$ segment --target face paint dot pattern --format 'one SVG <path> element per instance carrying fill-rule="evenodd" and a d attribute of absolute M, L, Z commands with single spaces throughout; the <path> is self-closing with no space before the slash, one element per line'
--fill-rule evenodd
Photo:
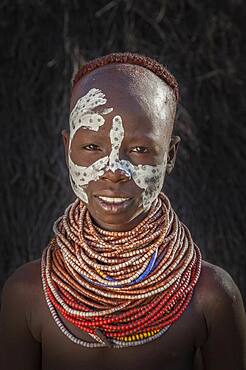
<path fill-rule="evenodd" d="M 69 170 L 70 174 L 71 184 L 74 192 L 80 199 L 86 203 L 88 203 L 88 198 L 86 192 L 84 188 L 88 185 L 89 182 L 93 180 L 94 181 L 98 180 L 104 173 L 103 169 L 105 168 L 108 162 L 108 158 L 107 156 L 98 160 L 92 165 L 87 167 L 83 166 L 80 166 L 75 164 L 70 160 Z M 81 171 L 82 175 L 83 176 L 75 178 L 75 173 L 80 171 L 77 170 L 79 169 Z"/>
<path fill-rule="evenodd" d="M 72 139 L 78 129 L 81 127 L 96 131 L 98 131 L 99 127 L 104 124 L 104 119 L 102 115 L 110 113 L 112 110 L 112 108 L 108 108 L 99 112 L 95 112 L 94 109 L 106 104 L 107 100 L 104 93 L 100 89 L 92 88 L 86 95 L 79 98 L 75 106 L 70 114 L 70 137 L 69 150 L 70 148 Z"/>
<path fill-rule="evenodd" d="M 112 148 L 109 158 L 109 164 L 106 169 L 107 172 L 108 168 L 114 172 L 118 169 L 124 172 L 126 176 L 133 180 L 140 188 L 144 189 L 142 196 L 143 207 L 145 210 L 149 209 L 152 203 L 158 196 L 162 188 L 164 182 L 164 178 L 166 169 L 166 160 L 167 156 L 166 153 L 164 159 L 163 164 L 155 166 L 147 165 L 134 165 L 128 161 L 119 159 L 119 149 L 123 140 L 124 134 L 124 130 L 122 120 L 120 116 L 115 116 L 112 123 L 112 128 L 110 132 L 110 136 Z M 114 140 L 117 138 L 119 140 Z"/>
<path fill-rule="evenodd" d="M 79 166 L 74 163 L 71 158 L 71 143 L 76 131 L 80 128 L 88 129 L 98 131 L 99 127 L 104 124 L 105 121 L 103 115 L 112 112 L 113 108 L 105 108 L 99 112 L 101 106 L 106 104 L 107 100 L 104 93 L 100 90 L 93 87 L 86 95 L 79 98 L 70 115 L 70 129 L 69 152 L 68 158 L 69 160 L 69 164 L 70 180 L 73 190 L 78 197 L 85 202 L 88 203 L 88 198 L 84 188 L 92 180 L 96 181 L 104 173 L 102 170 L 106 165 L 108 161 L 108 157 L 102 158 L 88 167 Z M 98 108 L 96 112 L 94 108 Z"/>
<path fill-rule="evenodd" d="M 124 137 L 124 129 L 121 117 L 118 115 L 113 118 L 112 127 L 110 131 L 111 151 L 110 155 L 104 157 L 87 167 L 79 166 L 73 163 L 69 154 L 69 168 L 72 187 L 75 193 L 80 199 L 86 203 L 88 203 L 88 198 L 86 192 L 86 186 L 91 181 L 96 181 L 109 170 L 113 171 L 120 170 L 130 179 L 133 179 L 136 185 L 143 189 L 142 198 L 142 205 L 144 210 L 148 210 L 153 202 L 158 196 L 162 189 L 166 170 L 167 157 L 166 153 L 162 164 L 157 166 L 145 165 L 135 165 L 128 161 L 119 159 L 119 150 Z M 94 106 L 106 103 L 105 95 L 98 89 L 93 89 L 84 97 L 80 98 L 74 109 L 71 114 L 74 117 L 79 110 L 84 113 L 81 124 L 85 128 L 98 130 L 101 124 L 104 124 L 104 118 L 97 113 L 92 112 L 88 113 Z M 85 99 L 88 94 L 94 99 Z M 109 114 L 112 110 L 112 108 L 106 110 Z M 79 108 L 82 104 L 83 101 L 83 109 Z M 79 172 L 81 177 L 75 175 Z M 76 124 L 76 130 L 79 128 Z"/>

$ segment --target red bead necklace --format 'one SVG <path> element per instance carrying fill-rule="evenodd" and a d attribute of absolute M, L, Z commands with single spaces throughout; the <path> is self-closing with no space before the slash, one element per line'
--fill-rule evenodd
<path fill-rule="evenodd" d="M 79 199 L 67 207 L 63 216 L 56 221 L 53 228 L 55 236 L 43 252 L 41 265 L 43 289 L 48 306 L 54 319 L 64 334 L 76 343 L 89 347 L 110 346 L 118 348 L 146 343 L 162 335 L 183 313 L 190 301 L 201 270 L 201 254 L 199 249 L 193 242 L 189 231 L 186 226 L 181 223 L 172 208 L 168 199 L 164 194 L 160 193 L 159 197 L 153 204 L 144 220 L 131 230 L 123 232 L 112 232 L 104 230 L 94 225 L 87 209 Z M 96 341 L 92 342 L 82 341 L 69 332 L 59 317 L 58 312 L 71 323 L 90 335 Z"/>

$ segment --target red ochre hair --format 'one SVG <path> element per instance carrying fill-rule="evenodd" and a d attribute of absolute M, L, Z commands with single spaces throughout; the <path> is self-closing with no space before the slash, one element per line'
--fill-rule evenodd
<path fill-rule="evenodd" d="M 75 76 L 73 80 L 72 89 L 79 80 L 94 70 L 100 67 L 111 64 L 127 64 L 138 65 L 143 67 L 153 72 L 157 76 L 168 84 L 173 90 L 177 101 L 179 97 L 179 89 L 178 84 L 175 78 L 163 65 L 159 63 L 155 60 L 149 57 L 144 56 L 134 53 L 125 52 L 123 53 L 112 53 L 92 60 L 82 66 L 78 71 Z"/>

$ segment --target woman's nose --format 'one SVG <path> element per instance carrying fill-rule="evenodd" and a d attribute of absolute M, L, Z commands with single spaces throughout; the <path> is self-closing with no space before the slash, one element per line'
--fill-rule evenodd
<path fill-rule="evenodd" d="M 113 171 L 110 169 L 109 169 L 105 171 L 105 172 L 101 177 L 101 179 L 110 180 L 108 181 L 117 182 L 124 182 L 129 180 L 129 177 L 125 171 L 120 169 L 117 169 Z"/>

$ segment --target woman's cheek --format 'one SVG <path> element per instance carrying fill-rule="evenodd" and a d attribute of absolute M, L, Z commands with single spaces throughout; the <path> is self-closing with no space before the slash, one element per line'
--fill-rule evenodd
<path fill-rule="evenodd" d="M 164 182 L 165 175 L 167 162 L 167 155 L 165 152 L 163 163 L 160 165 L 155 166 L 147 165 L 142 165 L 134 166 L 134 169 L 132 177 L 137 186 L 144 189 L 142 196 L 142 201 L 144 210 L 148 210 L 153 202 L 158 196 L 162 189 Z"/>

